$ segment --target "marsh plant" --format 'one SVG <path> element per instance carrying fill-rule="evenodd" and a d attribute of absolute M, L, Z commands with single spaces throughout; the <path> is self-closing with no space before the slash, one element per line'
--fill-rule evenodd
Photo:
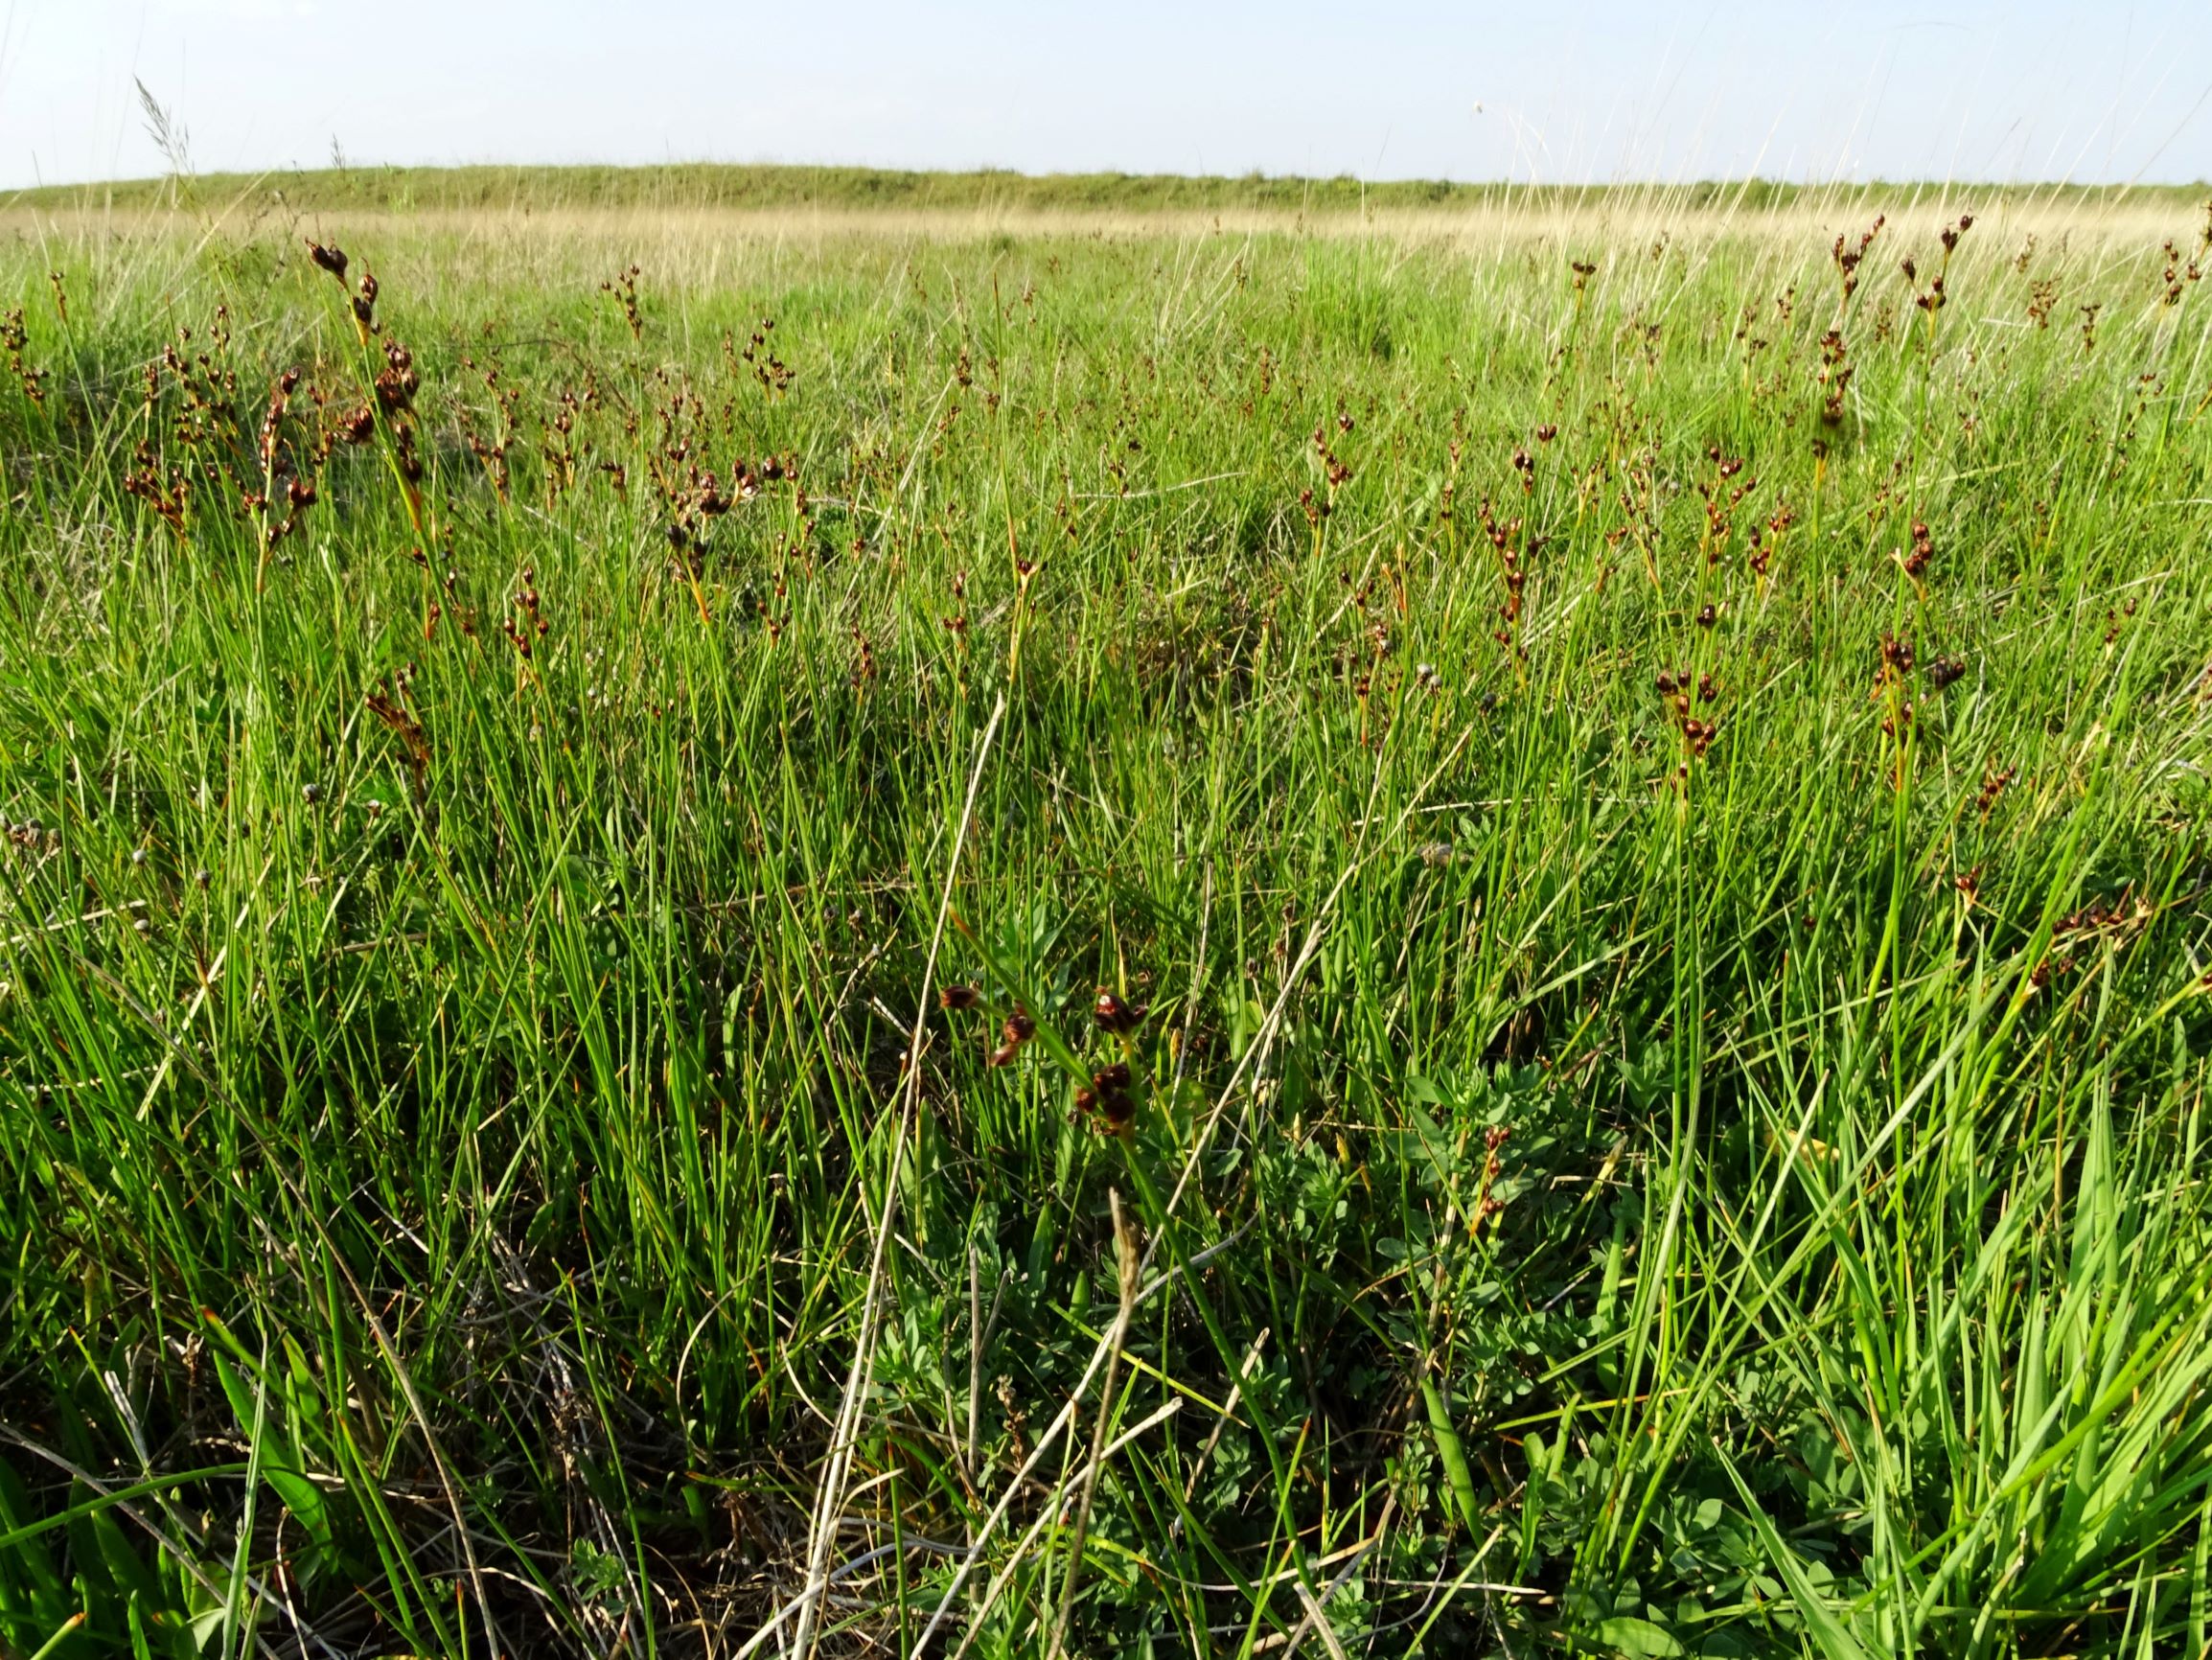
<path fill-rule="evenodd" d="M 1807 198 L 1769 210 L 1650 193 L 1442 222 L 852 223 L 217 207 L 203 180 L 191 219 L 14 210 L 0 265 L 0 1650 L 29 1655 L 394 1654 L 2202 1654 L 2212 1613 L 2212 1203 L 2206 1193 L 2212 459 L 2201 213 L 2188 202 Z"/>

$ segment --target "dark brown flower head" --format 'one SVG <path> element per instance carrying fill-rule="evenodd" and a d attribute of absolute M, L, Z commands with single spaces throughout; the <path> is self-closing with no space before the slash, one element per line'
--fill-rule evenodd
<path fill-rule="evenodd" d="M 1094 1020 L 1102 1029 L 1118 1035 L 1136 1031 L 1149 1013 L 1148 1005 L 1124 1003 L 1111 989 L 1099 987 L 1094 1008 Z"/>
<path fill-rule="evenodd" d="M 342 283 L 347 280 L 348 256 L 335 245 L 325 246 L 309 238 L 306 242 L 313 264 Z"/>
<path fill-rule="evenodd" d="M 986 1057 L 986 1066 L 999 1069 L 1008 1065 L 1016 1058 L 1019 1051 L 1034 1035 L 1034 1022 L 1018 1003 L 1002 1026 L 1002 1045 Z"/>
<path fill-rule="evenodd" d="M 939 997 L 940 1006 L 947 1010 L 956 1012 L 971 1010 L 979 1005 L 981 999 L 979 990 L 974 984 L 956 983 L 947 985 L 940 990 Z"/>

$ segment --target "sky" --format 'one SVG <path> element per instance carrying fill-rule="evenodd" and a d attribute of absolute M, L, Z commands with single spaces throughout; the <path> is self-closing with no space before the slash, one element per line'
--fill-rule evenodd
<path fill-rule="evenodd" d="M 331 164 L 783 161 L 925 168 L 1304 174 L 1588 182 L 1745 177 L 2189 182 L 2212 179 L 2212 0 L 1923 4 L 1619 0 L 1450 6 L 1384 0 L 1064 4 L 874 0 L 0 0 L 0 188 L 155 174 L 166 170 L 138 103 L 140 81 L 186 131 L 194 170 L 260 172 Z"/>

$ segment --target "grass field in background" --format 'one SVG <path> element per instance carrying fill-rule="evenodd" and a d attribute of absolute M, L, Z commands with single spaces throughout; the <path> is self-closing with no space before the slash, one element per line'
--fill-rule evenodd
<path fill-rule="evenodd" d="M 203 178 L 174 196 L 0 205 L 0 1652 L 33 1655 L 1414 1654 L 2202 1655 L 2212 1616 L 2212 1232 L 2203 1095 L 2212 1048 L 2212 375 L 2207 208 L 2186 195 L 1928 191 L 1394 199 L 1325 224 L 1294 200 L 933 197 L 852 190 L 662 201 L 645 177 L 525 201 L 423 174 L 405 195 L 266 196 Z"/>
<path fill-rule="evenodd" d="M 1865 207 L 1868 217 L 1901 200 L 1970 199 L 1983 211 L 2002 205 L 2110 211 L 2130 206 L 2161 208 L 2185 224 L 2205 196 L 2207 185 L 1906 185 L 1851 182 L 1805 185 L 1760 179 L 1576 186 L 1266 175 L 1222 176 L 1106 173 L 1032 174 L 999 169 L 930 173 L 852 166 L 693 163 L 635 166 L 347 166 L 40 186 L 0 195 L 0 205 L 58 212 L 88 209 L 134 213 L 172 208 L 232 212 L 278 203 L 321 212 L 715 210 L 796 209 L 1191 212 L 1304 211 L 1325 219 L 1368 212 L 1446 209 L 1460 211 L 1529 201 L 1591 214 L 1612 207 L 1728 208 L 1760 212 L 1803 205 Z"/>

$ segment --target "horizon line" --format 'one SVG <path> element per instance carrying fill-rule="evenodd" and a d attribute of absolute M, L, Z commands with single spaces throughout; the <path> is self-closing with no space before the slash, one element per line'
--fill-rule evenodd
<path fill-rule="evenodd" d="M 879 182 L 910 187 L 940 183 L 971 187 L 1000 181 L 1034 186 L 1202 187 L 1217 192 L 1262 187 L 1272 194 L 1321 189 L 1335 194 L 1377 192 L 1386 196 L 1502 192 L 1581 196 L 1631 192 L 1750 192 L 1795 195 L 1906 190 L 2168 195 L 2212 191 L 2212 179 L 2172 182 L 1972 176 L 1799 179 L 1761 174 L 1572 181 L 1437 175 L 1369 176 L 1351 173 L 1273 173 L 1257 169 L 1233 173 L 1098 168 L 1036 171 L 993 165 L 955 168 L 890 167 L 871 164 L 689 159 L 647 162 L 540 162 L 472 161 L 444 163 L 353 161 L 311 167 L 293 165 L 74 179 L 0 187 L 0 204 L 19 204 L 23 198 L 92 192 L 140 192 L 197 184 L 250 189 L 269 179 L 355 184 L 407 175 L 452 178 L 464 175 L 557 175 L 646 178 L 656 175 L 726 175 L 729 180 Z"/>

